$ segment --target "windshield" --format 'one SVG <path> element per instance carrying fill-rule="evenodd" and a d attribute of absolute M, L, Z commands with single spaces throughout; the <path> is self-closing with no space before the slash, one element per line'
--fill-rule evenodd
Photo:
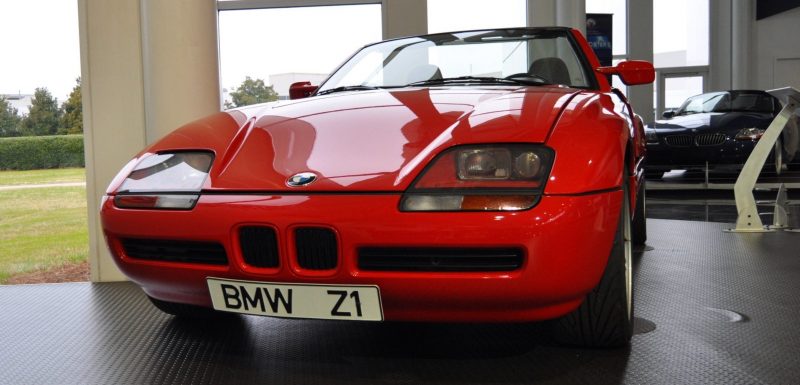
<path fill-rule="evenodd" d="M 776 110 L 776 106 L 775 98 L 766 93 L 760 92 L 719 92 L 699 95 L 687 99 L 679 109 L 676 115 L 687 115 L 699 113 L 720 112 L 748 112 L 771 113 Z"/>
<path fill-rule="evenodd" d="M 344 88 L 349 90 L 354 89 L 389 88 L 410 85 L 450 85 L 467 84 L 479 81 L 485 83 L 502 79 L 519 81 L 527 80 L 526 84 L 560 84 L 573 87 L 588 88 L 594 86 L 580 53 L 567 30 L 552 30 L 519 29 L 515 30 L 490 30 L 440 34 L 392 40 L 368 46 L 359 51 L 330 77 L 320 88 L 318 93 L 322 94 Z"/>

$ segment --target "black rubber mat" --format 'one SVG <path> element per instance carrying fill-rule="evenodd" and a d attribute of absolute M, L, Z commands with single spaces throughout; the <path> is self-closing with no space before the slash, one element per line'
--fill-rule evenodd
<path fill-rule="evenodd" d="M 559 346 L 551 341 L 541 324 L 489 325 L 463 324 L 351 323 L 328 321 L 304 321 L 235 316 L 225 321 L 192 324 L 174 320 L 154 309 L 135 285 L 124 283 L 0 286 L 0 384 L 152 384 L 156 383 L 217 384 L 530 384 L 797 384 L 800 377 L 800 233 L 738 234 L 723 233 L 724 224 L 649 219 L 649 248 L 636 262 L 636 288 L 637 333 L 630 348 L 614 350 L 583 350 Z"/>

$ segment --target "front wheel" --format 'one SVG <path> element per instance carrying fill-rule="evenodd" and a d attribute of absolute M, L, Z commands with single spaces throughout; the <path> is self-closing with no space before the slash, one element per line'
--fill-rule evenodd
<path fill-rule="evenodd" d="M 587 294 L 583 302 L 577 309 L 554 322 L 554 335 L 557 341 L 566 344 L 584 347 L 596 347 L 607 348 L 624 346 L 629 343 L 633 333 L 633 318 L 632 233 L 628 187 L 624 186 L 623 203 L 616 235 L 604 273 L 597 287 Z"/>

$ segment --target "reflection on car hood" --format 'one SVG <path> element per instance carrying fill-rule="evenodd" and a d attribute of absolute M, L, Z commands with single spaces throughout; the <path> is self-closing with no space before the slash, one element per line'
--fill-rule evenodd
<path fill-rule="evenodd" d="M 671 119 L 658 120 L 654 123 L 648 124 L 648 128 L 654 129 L 660 133 L 669 133 L 681 131 L 688 129 L 694 129 L 698 131 L 723 132 L 735 132 L 743 128 L 755 127 L 760 128 L 766 128 L 772 120 L 774 115 L 770 113 L 746 112 L 728 112 L 722 113 L 716 112 L 714 113 L 701 113 L 676 116 Z"/>
<path fill-rule="evenodd" d="M 181 148 L 210 148 L 217 154 L 206 190 L 225 189 L 269 191 L 299 189 L 286 186 L 287 179 L 301 172 L 312 172 L 319 178 L 309 185 L 301 187 L 302 191 L 336 191 L 341 190 L 378 191 L 393 191 L 405 189 L 422 168 L 444 148 L 455 145 L 473 143 L 544 142 L 562 108 L 578 90 L 555 87 L 453 87 L 437 89 L 422 88 L 345 92 L 291 101 L 266 104 L 227 111 L 182 127 L 148 150 L 153 151 Z"/>

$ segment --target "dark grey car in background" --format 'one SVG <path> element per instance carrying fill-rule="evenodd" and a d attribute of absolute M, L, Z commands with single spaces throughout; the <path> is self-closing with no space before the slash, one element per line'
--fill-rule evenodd
<path fill-rule="evenodd" d="M 645 169 L 649 178 L 660 178 L 664 172 L 674 169 L 694 170 L 703 169 L 707 166 L 712 170 L 738 170 L 742 167 L 758 141 L 775 116 L 779 113 L 782 107 L 778 99 L 764 91 L 754 90 L 734 90 L 702 94 L 688 98 L 678 109 L 665 111 L 662 119 L 645 126 L 647 153 Z M 777 144 L 781 151 L 776 153 L 782 158 L 780 163 L 787 164 L 793 160 L 796 150 L 783 145 L 784 140 Z M 785 130 L 784 135 L 796 134 L 797 129 L 796 125 L 791 129 Z M 775 167 L 775 153 L 768 159 L 768 166 Z"/>

